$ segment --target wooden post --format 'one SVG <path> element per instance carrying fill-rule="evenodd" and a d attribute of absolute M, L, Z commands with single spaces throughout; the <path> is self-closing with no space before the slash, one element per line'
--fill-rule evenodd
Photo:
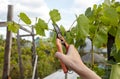
<path fill-rule="evenodd" d="M 7 23 L 5 22 L 0 22 L 0 27 L 6 27 L 7 25 Z"/>
<path fill-rule="evenodd" d="M 32 55 L 32 65 L 34 69 L 35 58 L 36 56 L 36 49 L 34 36 L 34 27 L 32 25 L 32 42 L 33 40 L 32 45 L 33 43 L 32 50 L 33 54 Z M 37 65 L 36 67 L 34 79 L 37 79 L 38 75 L 37 74 Z"/>
<path fill-rule="evenodd" d="M 8 26 L 7 28 L 6 41 L 4 55 L 4 59 L 3 72 L 2 79 L 8 79 L 8 78 L 10 75 L 10 59 L 11 53 L 12 39 L 12 32 L 10 31 L 8 31 Z M 7 17 L 7 21 L 12 21 L 13 17 L 13 6 L 12 5 L 8 5 L 8 12 Z"/>
<path fill-rule="evenodd" d="M 35 58 L 34 67 L 33 68 L 33 72 L 32 79 L 35 79 L 36 69 L 37 65 L 38 55 L 36 55 Z"/>
<path fill-rule="evenodd" d="M 34 56 L 36 56 L 36 50 L 35 46 L 36 48 L 35 44 L 34 33 L 34 29 L 32 25 L 32 35 L 31 33 L 32 37 L 32 39 L 33 43 L 32 41 L 33 47 L 32 48 L 33 50 L 32 51 Z"/>
<path fill-rule="evenodd" d="M 20 79 L 24 79 L 24 75 L 22 74 L 24 74 L 22 61 L 21 55 L 21 51 L 20 38 L 19 31 L 18 29 L 17 36 L 17 40 L 18 52 L 18 59 L 20 72 Z"/>

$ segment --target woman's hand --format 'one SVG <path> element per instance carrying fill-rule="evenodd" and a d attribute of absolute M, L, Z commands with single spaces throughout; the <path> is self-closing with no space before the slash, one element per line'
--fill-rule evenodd
<path fill-rule="evenodd" d="M 79 54 L 75 47 L 72 45 L 69 46 L 68 51 L 66 55 L 64 54 L 63 53 L 61 42 L 58 38 L 56 41 L 56 42 L 58 50 L 62 52 L 56 52 L 55 56 L 61 60 L 65 65 L 68 65 L 66 66 L 72 69 L 72 70 L 79 74 L 82 79 L 102 79 L 97 75 L 95 74 L 97 73 L 95 73 L 91 70 L 83 63 Z"/>

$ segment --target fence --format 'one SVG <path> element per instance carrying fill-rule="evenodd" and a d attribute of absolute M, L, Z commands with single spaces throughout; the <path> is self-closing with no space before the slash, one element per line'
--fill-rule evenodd
<path fill-rule="evenodd" d="M 5 41 L 6 44 L 5 45 L 4 58 L 3 73 L 2 79 L 9 79 L 10 75 L 10 59 L 11 55 L 12 43 L 12 32 L 8 30 L 7 23 L 9 21 L 13 21 L 13 6 L 12 5 L 8 5 L 8 6 L 7 21 L 5 22 L 0 22 L 0 27 L 6 27 L 7 28 L 6 39 L 6 43 Z M 32 57 L 32 65 L 34 68 L 34 63 L 36 56 L 35 41 L 35 37 L 33 36 L 35 36 L 34 32 L 34 28 L 32 27 L 31 31 L 25 28 L 21 25 L 20 24 L 20 29 L 24 31 L 30 33 L 25 35 L 20 35 L 20 33 L 18 29 L 17 35 L 17 39 L 18 53 L 19 64 L 20 72 L 20 79 L 24 79 L 23 72 L 23 68 L 21 54 L 22 54 L 21 50 L 20 39 L 21 37 L 32 36 L 32 54 L 33 52 Z M 36 79 L 37 75 L 36 73 L 34 78 Z M 37 73 L 37 70 L 33 71 Z"/>

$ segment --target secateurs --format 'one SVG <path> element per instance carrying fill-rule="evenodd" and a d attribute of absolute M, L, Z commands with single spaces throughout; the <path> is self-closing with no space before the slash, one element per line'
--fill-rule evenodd
<path fill-rule="evenodd" d="M 61 40 L 61 44 L 66 48 L 66 53 L 69 47 L 68 43 L 67 43 L 62 35 L 61 31 L 60 30 L 60 29 L 57 24 L 53 24 L 57 37 L 57 38 Z M 61 66 L 65 74 L 66 73 L 68 72 L 68 69 L 66 65 L 61 61 L 60 62 Z M 62 54 L 62 51 L 58 48 L 57 48 L 59 53 L 60 51 Z"/>

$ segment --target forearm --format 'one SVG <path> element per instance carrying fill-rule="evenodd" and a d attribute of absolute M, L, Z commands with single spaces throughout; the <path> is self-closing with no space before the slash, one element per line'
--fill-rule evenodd
<path fill-rule="evenodd" d="M 82 79 L 101 79 L 96 73 L 89 69 L 86 65 L 82 64 L 83 65 L 79 65 L 75 67 L 75 71 L 79 74 Z"/>

